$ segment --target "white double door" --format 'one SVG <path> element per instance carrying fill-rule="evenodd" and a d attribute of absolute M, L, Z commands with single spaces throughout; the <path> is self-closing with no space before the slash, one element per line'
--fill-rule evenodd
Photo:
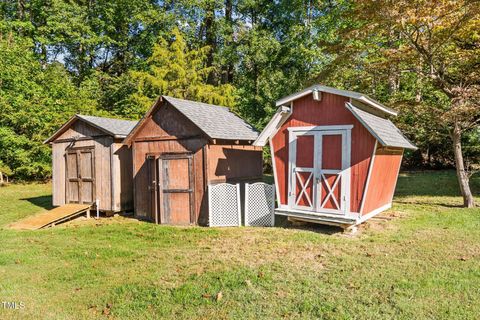
<path fill-rule="evenodd" d="M 322 213 L 327 213 L 343 215 L 349 212 L 350 174 L 351 127 L 346 125 L 341 127 L 334 127 L 290 128 L 289 137 L 289 190 L 288 204 L 289 208 Z"/>

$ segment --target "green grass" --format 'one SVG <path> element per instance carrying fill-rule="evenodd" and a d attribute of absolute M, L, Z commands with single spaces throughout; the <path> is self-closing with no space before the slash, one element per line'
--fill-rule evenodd
<path fill-rule="evenodd" d="M 13 231 L 6 227 L 9 223 L 48 208 L 51 201 L 49 184 L 11 185 L 0 189 L 0 301 L 22 301 L 26 308 L 13 311 L 0 308 L 0 318 L 45 319 L 129 318 L 136 319 L 174 318 L 181 319 L 243 318 L 250 319 L 276 318 L 377 319 L 399 318 L 456 319 L 478 318 L 480 312 L 480 209 L 462 209 L 453 172 L 401 174 L 393 207 L 386 215 L 390 220 L 370 220 L 353 237 L 325 227 L 291 228 L 235 228 L 165 227 L 119 217 L 110 219 L 82 221 L 39 231 Z M 472 181 L 474 191 L 478 196 L 480 189 L 480 178 Z M 216 299 L 220 291 L 222 298 Z"/>

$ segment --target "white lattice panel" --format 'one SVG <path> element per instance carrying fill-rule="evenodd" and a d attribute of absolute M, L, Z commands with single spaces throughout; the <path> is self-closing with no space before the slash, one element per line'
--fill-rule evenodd
<path fill-rule="evenodd" d="M 209 226 L 240 226 L 241 224 L 240 190 L 240 184 L 234 184 L 220 183 L 222 184 L 209 185 Z"/>
<path fill-rule="evenodd" d="M 274 185 L 270 185 L 265 183 L 260 183 L 248 184 L 245 184 L 245 226 L 274 226 L 274 212 L 275 190 Z"/>

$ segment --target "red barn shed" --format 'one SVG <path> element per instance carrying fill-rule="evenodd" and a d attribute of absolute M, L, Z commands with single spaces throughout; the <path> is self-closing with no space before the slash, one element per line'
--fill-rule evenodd
<path fill-rule="evenodd" d="M 283 98 L 276 102 L 278 110 L 253 145 L 262 146 L 269 142 L 272 153 L 272 160 L 278 203 L 276 214 L 288 216 L 293 219 L 336 225 L 344 227 L 356 225 L 391 207 L 392 200 L 404 149 L 417 149 L 387 117 L 398 115 L 395 111 L 360 93 L 332 88 L 320 85 L 314 85 L 302 91 Z"/>

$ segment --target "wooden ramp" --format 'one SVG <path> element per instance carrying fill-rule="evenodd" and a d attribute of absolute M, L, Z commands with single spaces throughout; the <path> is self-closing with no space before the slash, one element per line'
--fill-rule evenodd
<path fill-rule="evenodd" d="M 10 228 L 20 230 L 34 230 L 43 228 L 51 226 L 65 221 L 85 213 L 89 216 L 91 205 L 85 204 L 67 204 L 48 211 L 40 213 L 40 214 L 23 219 L 10 225 Z"/>

